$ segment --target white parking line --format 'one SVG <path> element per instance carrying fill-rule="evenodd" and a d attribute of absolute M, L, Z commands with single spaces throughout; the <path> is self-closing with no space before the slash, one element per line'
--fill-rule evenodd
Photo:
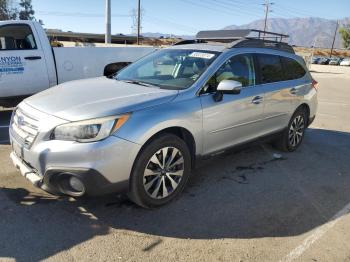
<path fill-rule="evenodd" d="M 293 261 L 297 259 L 317 241 L 338 223 L 342 217 L 350 213 L 350 203 L 349 203 L 338 212 L 326 223 L 319 227 L 315 229 L 313 233 L 305 239 L 304 239 L 302 243 L 294 249 L 286 256 L 279 262 L 288 262 Z M 304 191 L 303 188 L 295 184 L 301 192 L 310 202 L 313 206 L 318 212 L 320 216 L 325 217 L 318 203 L 311 200 L 308 196 L 307 192 Z M 262 147 L 264 151 L 270 155 L 272 155 L 274 151 L 269 150 L 269 148 L 263 145 Z M 277 165 L 280 167 L 281 171 L 285 173 L 288 178 L 288 173 L 284 171 L 284 167 L 277 162 Z"/>
<path fill-rule="evenodd" d="M 346 206 L 333 216 L 329 222 L 319 227 L 308 237 L 298 246 L 293 250 L 285 257 L 281 260 L 279 261 L 287 262 L 295 260 L 303 254 L 306 250 L 310 248 L 310 246 L 316 242 L 340 221 L 341 217 L 342 217 L 350 213 L 350 203 L 346 205 Z"/>

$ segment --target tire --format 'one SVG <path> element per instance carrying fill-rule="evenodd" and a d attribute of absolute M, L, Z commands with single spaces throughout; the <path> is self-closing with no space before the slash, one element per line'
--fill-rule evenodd
<path fill-rule="evenodd" d="M 306 112 L 303 108 L 299 108 L 293 115 L 290 120 L 287 128 L 283 131 L 279 137 L 274 143 L 275 146 L 282 151 L 287 152 L 293 152 L 299 147 L 303 140 L 308 123 L 308 117 Z"/>
<path fill-rule="evenodd" d="M 182 192 L 186 185 L 191 171 L 191 156 L 189 148 L 183 140 L 176 136 L 171 134 L 164 134 L 154 139 L 143 148 L 135 161 L 130 180 L 130 185 L 129 198 L 134 202 L 142 207 L 149 208 L 159 207 L 168 203 L 178 196 Z"/>

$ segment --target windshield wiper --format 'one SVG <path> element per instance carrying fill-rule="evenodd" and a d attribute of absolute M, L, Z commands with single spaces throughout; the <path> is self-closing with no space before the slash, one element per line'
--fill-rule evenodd
<path fill-rule="evenodd" d="M 129 83 L 139 85 L 148 87 L 152 87 L 157 86 L 156 84 L 152 84 L 140 81 L 134 80 L 119 80 L 127 83 Z"/>

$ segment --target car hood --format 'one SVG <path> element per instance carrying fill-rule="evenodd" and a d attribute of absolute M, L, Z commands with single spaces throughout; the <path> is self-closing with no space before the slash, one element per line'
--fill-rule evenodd
<path fill-rule="evenodd" d="M 49 89 L 28 98 L 23 101 L 32 107 L 44 112 L 69 121 L 76 121 L 115 115 L 121 114 L 159 105 L 165 103 L 169 102 L 175 98 L 178 93 L 178 90 L 166 90 L 155 87 L 149 87 L 127 83 L 103 77 L 88 79 L 68 82 Z"/>

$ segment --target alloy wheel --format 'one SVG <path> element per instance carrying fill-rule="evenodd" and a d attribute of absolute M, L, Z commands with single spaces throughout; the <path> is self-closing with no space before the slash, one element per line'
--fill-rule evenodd
<path fill-rule="evenodd" d="M 148 162 L 144 171 L 143 180 L 144 189 L 149 196 L 154 199 L 162 199 L 167 197 L 173 193 L 179 185 L 182 179 L 184 172 L 184 159 L 182 155 L 181 151 L 174 147 L 164 147 L 159 150 L 152 156 Z"/>
<path fill-rule="evenodd" d="M 288 138 L 289 139 L 289 143 L 293 148 L 297 147 L 300 143 L 304 134 L 305 127 L 304 118 L 300 115 L 299 115 L 295 117 L 290 126 Z"/>

